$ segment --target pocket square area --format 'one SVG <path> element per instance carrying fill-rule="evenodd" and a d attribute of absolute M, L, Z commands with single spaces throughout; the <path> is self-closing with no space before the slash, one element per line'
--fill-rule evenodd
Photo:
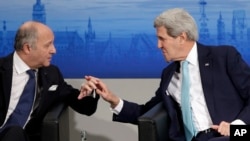
<path fill-rule="evenodd" d="M 49 91 L 55 91 L 57 89 L 58 85 L 52 85 L 49 89 Z"/>

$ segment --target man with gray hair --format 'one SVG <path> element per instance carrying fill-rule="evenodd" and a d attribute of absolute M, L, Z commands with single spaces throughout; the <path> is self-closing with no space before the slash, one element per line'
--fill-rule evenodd
<path fill-rule="evenodd" d="M 114 121 L 136 124 L 138 123 L 138 117 L 145 113 L 159 102 L 163 102 L 164 107 L 168 113 L 169 125 L 168 135 L 171 141 L 228 141 L 230 134 L 230 124 L 250 124 L 250 67 L 242 58 L 238 51 L 232 46 L 225 45 L 221 46 L 212 46 L 204 45 L 198 42 L 198 33 L 195 21 L 191 15 L 183 9 L 175 8 L 163 12 L 154 20 L 154 25 L 158 39 L 157 47 L 161 50 L 166 61 L 171 63 L 162 72 L 160 85 L 155 94 L 149 101 L 144 104 L 139 104 L 127 101 L 120 98 L 111 92 L 106 85 L 98 78 L 91 76 L 86 76 L 86 82 L 82 87 L 83 92 L 79 97 L 87 95 L 95 89 L 96 93 L 100 95 L 105 100 L 110 103 L 114 113 L 113 118 Z"/>

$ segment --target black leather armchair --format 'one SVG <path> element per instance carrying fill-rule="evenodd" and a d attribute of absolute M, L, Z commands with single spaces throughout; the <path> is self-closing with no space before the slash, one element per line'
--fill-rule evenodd
<path fill-rule="evenodd" d="M 43 121 L 42 131 L 41 136 L 41 140 L 44 141 L 69 141 L 69 115 L 67 106 L 63 104 L 59 104 L 48 112 Z"/>
<path fill-rule="evenodd" d="M 167 113 L 164 108 L 162 103 L 160 103 L 156 105 L 151 109 L 143 115 L 138 118 L 138 127 L 139 141 L 167 141 L 168 139 L 167 131 L 168 131 L 167 125 L 168 123 L 168 118 Z"/>

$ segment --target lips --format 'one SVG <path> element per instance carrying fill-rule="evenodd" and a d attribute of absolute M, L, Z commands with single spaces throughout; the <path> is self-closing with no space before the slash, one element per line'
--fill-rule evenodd
<path fill-rule="evenodd" d="M 162 51 L 163 54 L 167 53 L 167 51 L 163 50 Z"/>
<path fill-rule="evenodd" d="M 49 56 L 48 61 L 51 61 L 52 59 L 52 57 L 50 57 Z"/>

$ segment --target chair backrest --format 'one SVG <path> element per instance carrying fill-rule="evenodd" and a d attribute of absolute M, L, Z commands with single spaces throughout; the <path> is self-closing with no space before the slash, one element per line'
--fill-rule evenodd
<path fill-rule="evenodd" d="M 57 105 L 52 109 L 48 112 L 43 121 L 42 131 L 41 138 L 42 141 L 69 141 L 69 112 L 66 104 L 60 104 L 58 105 Z"/>
<path fill-rule="evenodd" d="M 164 108 L 162 103 L 160 103 L 156 105 L 155 106 L 143 115 L 138 118 L 138 127 L 139 141 L 166 141 L 168 140 L 168 136 L 167 119 L 168 118 L 166 110 Z"/>

